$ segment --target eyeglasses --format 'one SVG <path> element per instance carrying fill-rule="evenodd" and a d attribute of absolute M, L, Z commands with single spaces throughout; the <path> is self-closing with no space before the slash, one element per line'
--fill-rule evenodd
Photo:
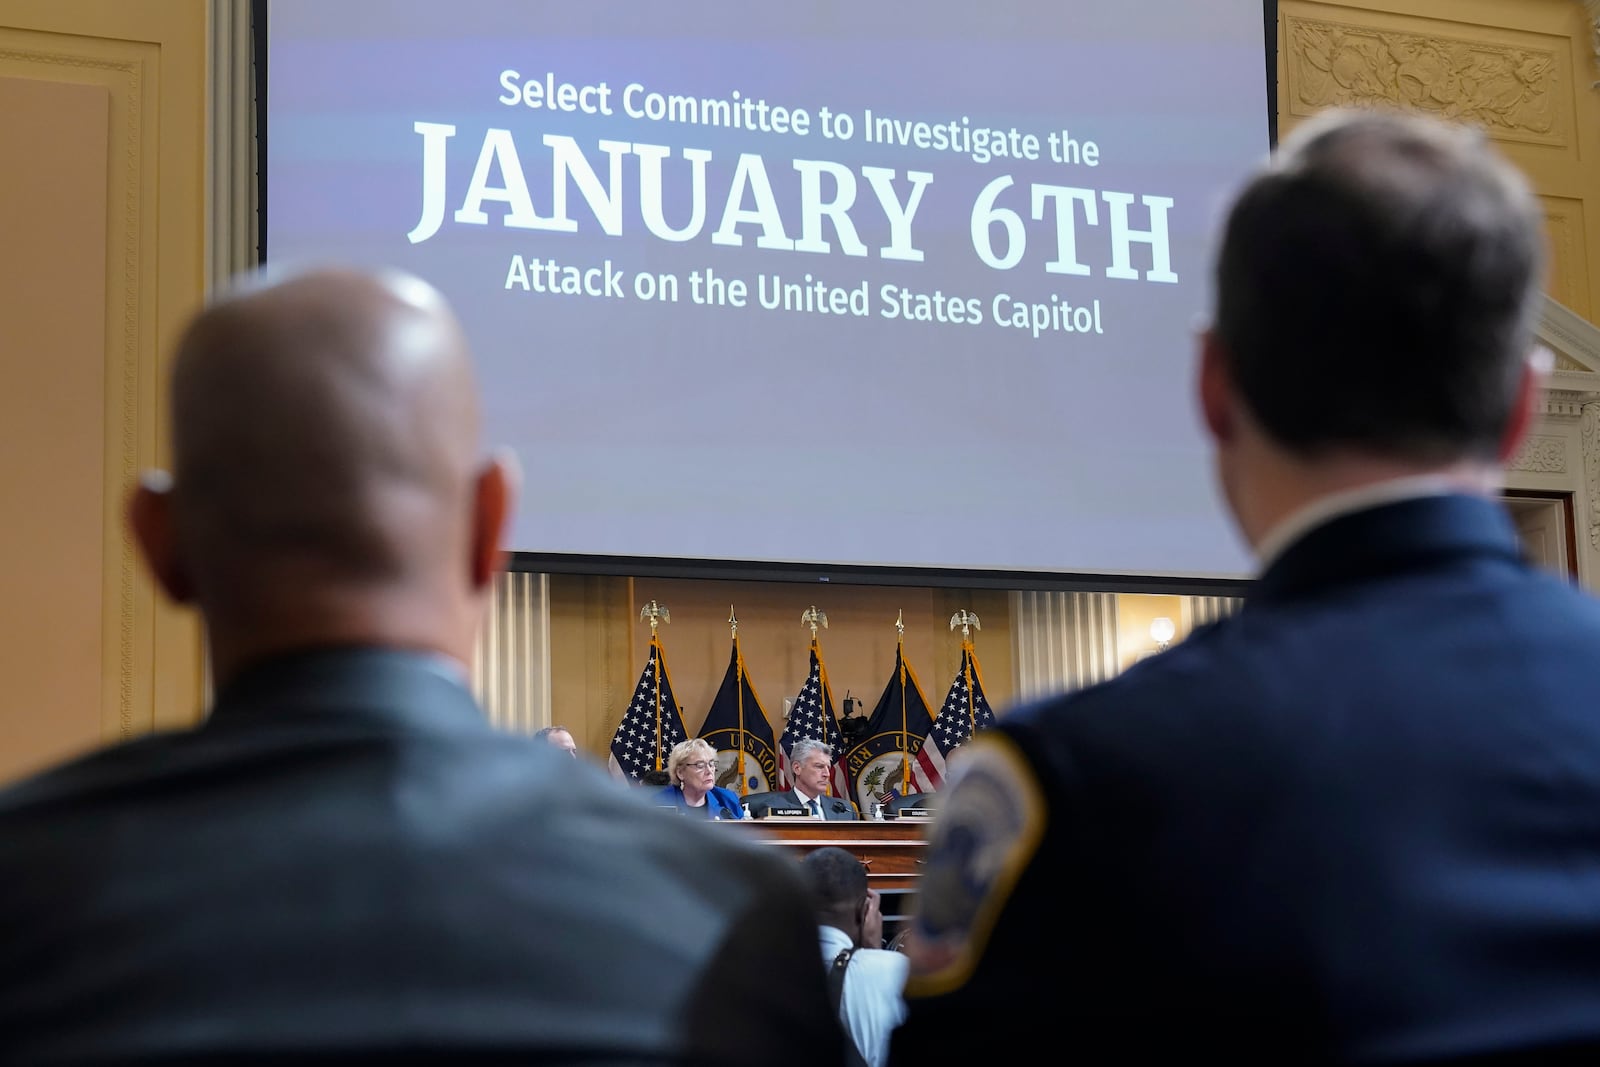
<path fill-rule="evenodd" d="M 686 768 L 698 771 L 713 770 L 717 767 L 716 761 L 697 761 L 684 764 Z"/>

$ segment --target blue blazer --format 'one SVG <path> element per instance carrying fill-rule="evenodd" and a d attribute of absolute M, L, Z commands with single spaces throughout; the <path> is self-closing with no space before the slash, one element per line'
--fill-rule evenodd
<path fill-rule="evenodd" d="M 1335 518 L 1289 547 L 1256 582 L 1242 611 L 1104 684 L 1002 717 L 990 753 L 994 783 L 1016 783 L 962 805 L 959 781 L 944 800 L 924 884 L 944 875 L 946 912 L 921 921 L 966 934 L 974 969 L 912 982 L 909 1019 L 894 1038 L 896 1063 L 992 1054 L 993 1028 L 950 1021 L 1005 1019 L 1006 1041 L 1080 1052 L 1088 1062 L 1192 1062 L 1219 1048 L 1230 1062 L 1418 1062 L 1542 1046 L 1600 1044 L 1600 602 L 1525 564 L 1516 533 L 1499 504 L 1462 495 L 1409 500 Z M 978 861 L 1014 832 L 1001 816 L 1042 810 L 1038 847 L 1018 846 L 1015 884 Z M 1018 981 L 1042 969 L 1050 981 Z"/>
<path fill-rule="evenodd" d="M 690 809 L 686 802 L 681 787 L 676 785 L 669 785 L 661 789 L 657 794 L 658 802 L 670 802 L 687 811 L 701 810 L 706 818 L 735 819 L 743 818 L 742 804 L 738 796 L 728 789 L 714 786 L 708 791 L 705 807 L 698 809 Z"/>

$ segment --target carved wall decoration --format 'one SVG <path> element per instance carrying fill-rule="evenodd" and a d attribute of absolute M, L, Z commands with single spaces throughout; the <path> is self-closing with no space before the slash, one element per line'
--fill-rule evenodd
<path fill-rule="evenodd" d="M 1584 236 L 1585 227 L 1584 204 L 1581 199 L 1549 196 L 1540 196 L 1545 223 L 1548 263 L 1547 293 L 1585 318 L 1590 314 L 1589 288 L 1590 280 Z"/>
<path fill-rule="evenodd" d="M 1529 436 L 1509 464 L 1510 470 L 1535 473 L 1565 474 L 1567 468 L 1567 456 L 1564 438 L 1555 436 Z"/>
<path fill-rule="evenodd" d="M 1584 406 L 1582 414 L 1581 437 L 1584 473 L 1590 503 L 1589 512 L 1589 536 L 1591 547 L 1600 551 L 1600 403 L 1589 403 Z"/>
<path fill-rule="evenodd" d="M 1497 136 L 1556 145 L 1565 142 L 1558 124 L 1558 63 L 1556 51 L 1348 25 L 1289 16 L 1286 20 L 1288 73 L 1292 100 L 1303 114 L 1331 106 L 1403 105 L 1451 119 L 1478 123 Z"/>
<path fill-rule="evenodd" d="M 1592 23 L 1592 41 L 1597 68 L 1600 68 L 1600 0 L 1584 0 L 1584 4 Z M 1600 81 L 1592 83 L 1592 87 L 1600 88 Z"/>
<path fill-rule="evenodd" d="M 1576 369 L 1593 373 L 1600 365 L 1600 329 L 1566 307 L 1547 297 L 1536 327 L 1536 337 L 1557 354 L 1557 370 Z"/>
<path fill-rule="evenodd" d="M 1564 353 L 1554 353 L 1554 369 L 1566 371 L 1589 373 L 1591 369 Z"/>
<path fill-rule="evenodd" d="M 1580 418 L 1585 408 L 1594 398 L 1594 393 L 1562 389 L 1546 389 L 1541 407 L 1542 413 L 1546 416 L 1561 418 Z"/>

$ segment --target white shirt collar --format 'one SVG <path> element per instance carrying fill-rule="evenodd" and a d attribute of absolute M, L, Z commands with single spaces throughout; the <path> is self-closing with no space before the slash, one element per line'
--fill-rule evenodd
<path fill-rule="evenodd" d="M 855 947 L 855 943 L 848 933 L 829 924 L 820 924 L 820 940 L 830 958 L 837 955 L 842 949 Z"/>
<path fill-rule="evenodd" d="M 1258 575 L 1264 572 L 1294 543 L 1316 528 L 1345 515 L 1404 500 L 1447 495 L 1461 491 L 1459 483 L 1437 474 L 1401 477 L 1322 496 L 1287 516 L 1268 531 L 1256 547 Z"/>

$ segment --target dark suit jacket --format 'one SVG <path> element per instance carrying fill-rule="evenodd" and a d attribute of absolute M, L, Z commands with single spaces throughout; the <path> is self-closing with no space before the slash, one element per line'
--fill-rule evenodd
<path fill-rule="evenodd" d="M 1425 1062 L 1600 1040 L 1600 604 L 1522 562 L 1515 533 L 1498 505 L 1464 496 L 1411 500 L 1334 519 L 1289 548 L 1258 581 L 1242 612 L 1101 686 L 1009 715 L 1000 722 L 1049 812 L 1042 842 L 1012 891 L 971 979 L 941 994 L 914 999 L 894 1051 L 898 1063 L 965 1057 L 992 1046 L 991 1020 L 1004 1012 L 1008 1042 L 1048 1041 L 1091 1062 L 1194 1062 L 1220 1051 L 1228 1062 Z M 940 821 L 951 819 L 955 797 L 946 795 Z"/>
<path fill-rule="evenodd" d="M 304 655 L 258 667 L 225 687 L 207 724 L 192 732 L 152 737 L 84 758 L 0 794 L 0 1063 L 249 1062 L 316 1062 L 319 1055 L 368 1053 L 385 1062 L 625 1062 L 745 1065 L 754 1051 L 794 1063 L 813 1058 L 791 1035 L 818 1033 L 831 1063 L 835 1033 L 808 907 L 786 863 L 689 820 L 665 820 L 638 794 L 533 739 L 493 731 L 459 680 L 434 661 L 394 652 L 351 650 Z"/>
<path fill-rule="evenodd" d="M 852 803 L 844 798 L 824 796 L 820 799 L 825 820 L 833 821 L 858 819 L 859 815 Z M 803 801 L 793 789 L 785 791 L 776 791 L 768 794 L 769 799 L 764 806 L 769 808 L 774 807 L 808 807 L 808 802 Z"/>

